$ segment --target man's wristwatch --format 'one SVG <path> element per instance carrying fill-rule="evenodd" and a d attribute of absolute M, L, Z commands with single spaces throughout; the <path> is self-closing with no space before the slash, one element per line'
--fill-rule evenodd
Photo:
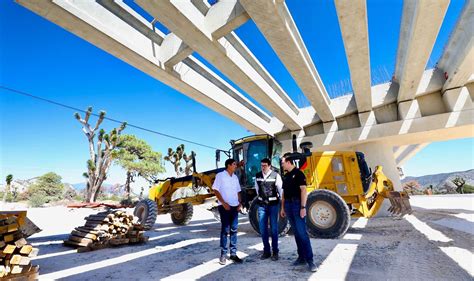
<path fill-rule="evenodd" d="M 305 209 L 306 207 L 305 206 L 301 206 L 301 209 Z"/>

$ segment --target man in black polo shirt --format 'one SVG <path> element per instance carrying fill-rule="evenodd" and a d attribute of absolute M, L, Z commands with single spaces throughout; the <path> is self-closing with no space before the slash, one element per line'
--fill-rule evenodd
<path fill-rule="evenodd" d="M 283 217 L 287 216 L 289 220 L 294 233 L 295 240 L 297 245 L 298 259 L 292 264 L 296 266 L 297 265 L 308 264 L 308 269 L 313 272 L 318 270 L 313 261 L 313 253 L 309 237 L 306 228 L 306 204 L 307 196 L 305 175 L 294 165 L 290 158 L 288 153 L 282 157 L 282 168 L 288 172 L 284 175 L 283 182 L 283 195 L 281 207 L 281 216 Z"/>

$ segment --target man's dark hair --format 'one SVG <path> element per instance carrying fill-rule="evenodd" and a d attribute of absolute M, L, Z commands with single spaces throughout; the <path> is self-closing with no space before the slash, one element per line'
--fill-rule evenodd
<path fill-rule="evenodd" d="M 225 162 L 225 168 L 227 169 L 229 165 L 231 165 L 236 162 L 235 159 L 229 158 L 231 159 L 227 159 Z"/>
<path fill-rule="evenodd" d="M 287 162 L 291 162 L 291 158 L 290 160 L 292 153 L 288 152 L 289 153 L 285 153 L 282 158 L 284 158 L 284 161 Z"/>
<path fill-rule="evenodd" d="M 270 159 L 266 158 L 263 158 L 261 161 L 261 163 L 264 163 L 269 165 L 270 166 L 271 166 L 271 162 Z"/>

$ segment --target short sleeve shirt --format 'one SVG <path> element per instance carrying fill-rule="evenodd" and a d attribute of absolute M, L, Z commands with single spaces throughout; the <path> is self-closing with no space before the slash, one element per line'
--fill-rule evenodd
<path fill-rule="evenodd" d="M 224 201 L 231 206 L 235 207 L 239 205 L 238 194 L 241 190 L 241 187 L 237 176 L 234 173 L 230 176 L 228 172 L 225 170 L 217 174 L 214 182 L 212 188 L 220 193 Z M 222 206 L 222 202 L 219 201 L 218 204 Z"/>
<path fill-rule="evenodd" d="M 303 172 L 299 170 L 296 166 L 293 170 L 285 174 L 283 180 L 283 191 L 285 200 L 290 199 L 300 199 L 301 197 L 301 190 L 300 186 L 305 186 L 306 184 L 306 178 Z"/>

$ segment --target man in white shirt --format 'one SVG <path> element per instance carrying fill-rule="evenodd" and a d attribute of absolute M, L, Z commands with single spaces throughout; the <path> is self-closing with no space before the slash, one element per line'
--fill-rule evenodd
<path fill-rule="evenodd" d="M 280 201 L 283 193 L 281 176 L 271 168 L 271 161 L 267 158 L 261 159 L 261 172 L 256 174 L 255 185 L 257 196 L 258 209 L 257 210 L 259 221 L 259 228 L 264 248 L 263 253 L 260 258 L 263 260 L 271 257 L 273 261 L 279 260 L 278 237 L 278 222 Z M 268 221 L 270 218 L 270 225 L 272 241 L 272 252 L 270 249 L 268 227 Z"/>
<path fill-rule="evenodd" d="M 241 187 L 238 178 L 234 173 L 237 167 L 237 162 L 233 159 L 228 159 L 225 163 L 225 170 L 217 174 L 214 182 L 212 188 L 218 200 L 218 210 L 220 215 L 221 225 L 220 242 L 221 254 L 219 264 L 226 265 L 226 257 L 228 249 L 227 246 L 227 237 L 230 233 L 230 259 L 237 263 L 241 263 L 243 261 L 236 255 L 237 249 L 237 240 L 238 218 L 238 214 L 241 208 Z"/>

